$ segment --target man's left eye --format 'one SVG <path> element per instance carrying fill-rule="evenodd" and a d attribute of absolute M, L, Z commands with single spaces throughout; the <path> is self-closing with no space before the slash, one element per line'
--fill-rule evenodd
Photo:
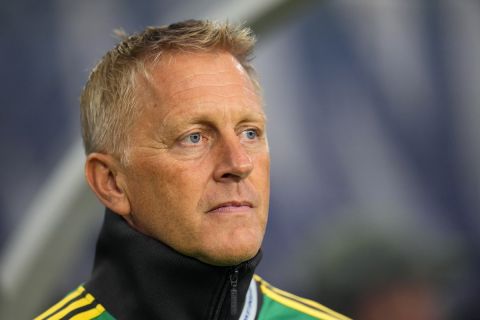
<path fill-rule="evenodd" d="M 252 129 L 248 129 L 248 130 L 243 131 L 243 135 L 246 136 L 244 137 L 250 140 L 253 140 L 258 137 L 258 135 L 256 131 Z"/>

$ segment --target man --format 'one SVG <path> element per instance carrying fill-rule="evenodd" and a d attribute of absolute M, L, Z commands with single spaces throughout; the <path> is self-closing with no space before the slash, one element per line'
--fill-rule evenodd
<path fill-rule="evenodd" d="M 126 38 L 116 47 L 107 53 L 91 73 L 81 98 L 82 130 L 87 157 L 84 171 L 89 185 L 106 208 L 105 222 L 99 237 L 92 278 L 36 319 L 260 319 L 347 319 L 312 301 L 300 298 L 272 287 L 253 273 L 261 258 L 261 244 L 266 226 L 269 200 L 269 152 L 266 134 L 266 123 L 259 86 L 249 59 L 255 41 L 249 30 L 225 24 L 191 20 L 158 28 L 148 28 L 142 33 Z"/>

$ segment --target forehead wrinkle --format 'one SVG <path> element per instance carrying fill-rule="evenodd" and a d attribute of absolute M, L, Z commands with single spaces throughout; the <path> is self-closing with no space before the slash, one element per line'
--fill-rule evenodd
<path fill-rule="evenodd" d="M 215 85 L 220 81 L 224 82 L 221 86 L 232 85 L 242 86 L 249 91 L 256 93 L 253 89 L 253 85 L 248 77 L 240 76 L 236 75 L 231 77 L 231 70 L 222 70 L 217 72 L 198 72 L 187 75 L 185 75 L 182 79 L 178 80 L 175 78 L 175 74 L 171 74 L 169 79 L 175 79 L 171 82 L 170 89 L 173 93 L 177 92 L 176 88 L 191 88 L 207 86 L 219 86 L 221 85 Z M 224 75 L 229 75 L 229 77 L 222 76 Z"/>
<path fill-rule="evenodd" d="M 218 80 L 214 79 L 209 80 L 213 83 L 205 83 L 206 81 L 202 83 L 193 83 L 188 81 L 200 74 L 194 74 L 187 77 L 191 79 L 185 79 L 173 82 L 168 78 L 160 79 L 160 81 L 156 81 L 150 77 L 146 77 L 142 76 L 142 81 L 145 85 L 145 96 L 155 101 L 163 100 L 165 102 L 170 100 L 178 95 L 189 91 L 200 90 L 204 88 L 212 88 L 241 87 L 247 99 L 256 100 L 261 98 L 251 85 L 247 85 L 244 81 L 235 81 L 218 84 Z M 235 95 L 222 94 L 219 92 L 213 92 L 209 95 L 225 98 L 233 97 Z M 186 82 L 188 85 L 178 85 Z M 175 79 L 175 75 L 170 77 Z M 158 104 L 154 103 L 152 104 L 156 105 Z"/>
<path fill-rule="evenodd" d="M 182 83 L 187 81 L 197 76 L 213 76 L 224 73 L 228 73 L 230 71 L 228 70 L 215 70 L 217 71 L 209 72 L 203 71 L 205 72 L 192 73 L 184 76 L 182 80 L 178 80 L 177 83 Z"/>
<path fill-rule="evenodd" d="M 201 89 L 204 87 L 202 86 L 193 86 L 191 87 L 183 88 L 171 93 L 165 97 L 169 98 L 173 98 L 184 93 L 195 90 L 196 89 Z M 229 87 L 244 87 L 243 85 L 237 84 L 225 83 L 227 84 L 216 84 L 208 85 L 208 87 L 214 87 L 220 88 Z M 227 98 L 232 98 L 230 97 L 238 96 L 238 94 L 223 94 L 219 92 L 213 92 L 208 95 L 213 96 Z M 257 96 L 255 93 L 250 91 L 246 88 L 244 88 L 247 94 L 244 98 L 249 99 L 256 100 Z"/>
<path fill-rule="evenodd" d="M 180 109 L 179 113 L 196 113 L 196 110 L 200 110 L 198 112 L 212 112 L 218 112 L 219 108 L 228 109 L 235 105 L 239 107 L 238 111 L 246 113 L 251 112 L 264 112 L 262 104 L 259 103 L 259 101 L 247 98 L 239 100 L 236 99 L 237 95 L 231 95 L 211 94 L 209 98 L 205 98 L 200 101 L 195 97 L 193 97 L 178 99 L 178 102 L 172 102 L 166 106 L 171 112 L 173 114 L 177 114 L 176 109 Z M 215 98 L 220 98 L 224 101 L 220 101 Z M 185 110 L 184 105 L 189 108 Z"/>
<path fill-rule="evenodd" d="M 219 82 L 218 78 L 210 78 L 196 77 L 196 79 L 202 82 L 198 83 L 190 81 L 191 79 L 184 81 L 178 81 L 173 86 L 172 84 L 172 89 L 173 93 L 177 92 L 179 90 L 200 87 L 206 87 L 211 86 L 216 87 L 232 85 L 233 86 L 241 86 L 247 88 L 248 88 L 243 81 L 235 81 L 235 78 L 233 81 L 225 80 L 227 81 L 222 81 L 222 84 L 215 84 Z M 176 90 L 174 89 L 179 88 L 181 89 Z"/>

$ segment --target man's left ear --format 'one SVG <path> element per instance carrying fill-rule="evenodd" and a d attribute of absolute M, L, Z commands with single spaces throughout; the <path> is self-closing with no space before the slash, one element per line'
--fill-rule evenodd
<path fill-rule="evenodd" d="M 85 167 L 85 173 L 86 179 L 90 187 L 97 197 L 103 204 L 114 212 L 124 217 L 129 215 L 131 211 L 131 207 L 129 199 L 124 186 L 121 182 L 121 167 L 119 161 L 112 156 L 107 154 L 93 152 L 87 156 Z"/>

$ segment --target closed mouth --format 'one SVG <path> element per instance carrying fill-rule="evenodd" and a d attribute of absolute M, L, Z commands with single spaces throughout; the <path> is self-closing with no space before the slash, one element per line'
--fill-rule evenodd
<path fill-rule="evenodd" d="M 230 211 L 227 209 L 233 209 L 231 210 L 246 208 L 253 208 L 253 206 L 251 202 L 245 201 L 228 201 L 230 202 L 225 202 L 217 205 L 212 208 L 213 209 L 208 210 L 208 212 L 212 212 L 217 211 L 217 212 L 222 211 Z"/>

